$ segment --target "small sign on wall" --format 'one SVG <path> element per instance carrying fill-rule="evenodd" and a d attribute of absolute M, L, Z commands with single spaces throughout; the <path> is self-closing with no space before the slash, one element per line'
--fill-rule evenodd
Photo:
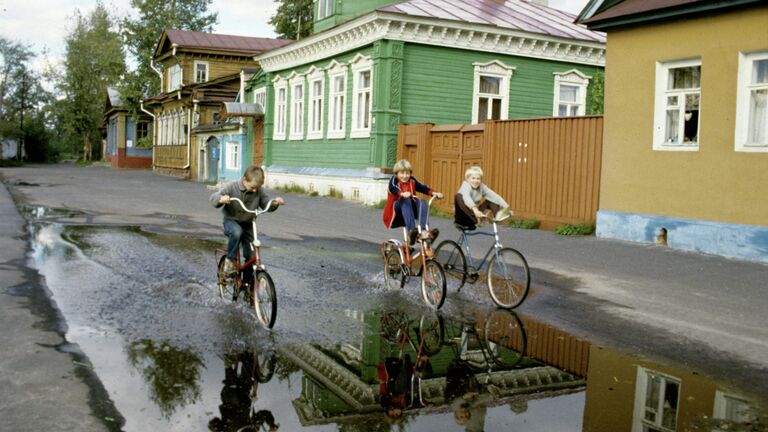
<path fill-rule="evenodd" d="M 127 140 L 126 142 L 126 146 L 129 148 L 133 147 L 133 141 L 131 140 Z"/>

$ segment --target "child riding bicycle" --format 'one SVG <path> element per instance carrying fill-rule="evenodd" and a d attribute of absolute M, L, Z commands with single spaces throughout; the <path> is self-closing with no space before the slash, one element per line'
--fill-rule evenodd
<path fill-rule="evenodd" d="M 210 200 L 213 206 L 217 208 L 222 207 L 224 233 L 228 236 L 227 247 L 227 253 L 223 271 L 229 275 L 236 273 L 234 262 L 237 256 L 238 248 L 242 244 L 244 261 L 250 259 L 252 252 L 249 246 L 253 241 L 252 221 L 253 215 L 245 211 L 238 205 L 230 201 L 234 198 L 239 198 L 248 209 L 262 208 L 267 205 L 269 198 L 263 188 L 264 178 L 264 172 L 261 167 L 253 165 L 247 167 L 241 179 L 224 184 L 221 189 L 210 196 Z M 269 211 L 273 211 L 286 202 L 280 197 L 276 197 Z"/>
<path fill-rule="evenodd" d="M 455 197 L 455 224 L 470 230 L 474 230 L 480 219 L 485 217 L 494 218 L 502 218 L 511 213 L 507 202 L 499 195 L 486 185 L 482 183 L 483 172 L 481 168 L 477 166 L 471 166 L 465 172 L 465 179 Z"/>
<path fill-rule="evenodd" d="M 428 235 L 434 241 L 439 232 L 436 228 L 427 233 L 426 228 L 428 207 L 425 201 L 416 197 L 417 192 L 442 199 L 442 193 L 434 191 L 417 180 L 412 175 L 412 166 L 408 160 L 399 160 L 393 167 L 393 174 L 388 183 L 388 197 L 383 214 L 383 223 L 389 228 L 395 228 L 405 226 L 409 232 L 409 245 L 414 243 L 418 232 L 416 228 L 417 219 L 424 235 Z"/>

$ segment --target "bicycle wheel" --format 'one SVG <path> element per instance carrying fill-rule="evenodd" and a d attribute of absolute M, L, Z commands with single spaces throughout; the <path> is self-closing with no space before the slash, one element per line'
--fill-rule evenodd
<path fill-rule="evenodd" d="M 265 383 L 269 381 L 274 374 L 276 365 L 276 357 L 273 351 L 269 353 L 260 353 L 256 354 L 256 364 L 255 379 L 260 383 Z"/>
<path fill-rule="evenodd" d="M 392 289 L 396 287 L 402 288 L 405 283 L 405 275 L 403 271 L 399 251 L 398 249 L 393 249 L 386 253 L 385 257 L 384 278 L 386 287 Z"/>
<path fill-rule="evenodd" d="M 423 354 L 430 356 L 435 354 L 441 350 L 445 332 L 444 321 L 441 315 L 436 314 L 432 316 L 421 316 L 419 324 L 419 336 L 418 340 L 422 347 Z"/>
<path fill-rule="evenodd" d="M 256 311 L 257 316 L 262 325 L 267 328 L 272 328 L 276 319 L 277 307 L 277 299 L 274 284 L 269 274 L 265 271 L 258 271 L 256 275 L 253 290 L 253 305 Z"/>
<path fill-rule="evenodd" d="M 455 242 L 451 240 L 445 240 L 438 245 L 434 253 L 435 259 L 442 265 L 446 275 L 448 291 L 457 292 L 463 287 L 467 280 L 467 263 L 465 255 L 460 246 Z"/>
<path fill-rule="evenodd" d="M 401 311 L 387 311 L 382 314 L 379 323 L 379 329 L 380 335 L 390 343 L 396 343 L 402 329 L 408 327 L 408 320 L 406 314 Z"/>
<path fill-rule="evenodd" d="M 229 299 L 233 301 L 237 301 L 238 286 L 237 275 L 233 276 L 226 276 L 223 269 L 226 256 L 222 256 L 219 261 L 217 269 L 217 282 L 220 298 L 225 299 Z"/>
<path fill-rule="evenodd" d="M 530 285 L 530 271 L 527 262 L 521 253 L 514 249 L 510 248 L 503 248 L 496 251 L 495 255 L 489 263 L 487 284 L 489 292 L 493 300 L 498 306 L 508 309 L 514 308 L 520 305 L 524 300 L 528 293 Z"/>
<path fill-rule="evenodd" d="M 524 356 L 526 351 L 527 339 L 524 327 L 518 316 L 513 311 L 497 309 L 487 317 L 484 328 L 484 334 L 485 344 L 492 360 L 495 364 L 501 367 L 508 368 L 514 367 Z"/>
<path fill-rule="evenodd" d="M 428 259 L 425 264 L 425 268 L 422 273 L 421 280 L 422 295 L 427 304 L 436 310 L 442 306 L 445 300 L 446 292 L 446 280 L 444 271 L 441 265 L 433 259 Z"/>

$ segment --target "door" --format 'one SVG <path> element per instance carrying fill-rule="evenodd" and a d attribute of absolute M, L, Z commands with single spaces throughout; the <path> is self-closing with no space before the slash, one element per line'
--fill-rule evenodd
<path fill-rule="evenodd" d="M 264 137 L 263 118 L 258 119 L 254 120 L 253 137 L 254 138 L 253 145 L 253 164 L 257 166 L 262 166 L 264 161 Z"/>
<path fill-rule="evenodd" d="M 218 139 L 214 137 L 210 137 L 207 142 L 208 155 L 207 160 L 208 174 L 205 181 L 214 181 L 218 180 L 218 171 L 220 156 L 220 147 Z"/>

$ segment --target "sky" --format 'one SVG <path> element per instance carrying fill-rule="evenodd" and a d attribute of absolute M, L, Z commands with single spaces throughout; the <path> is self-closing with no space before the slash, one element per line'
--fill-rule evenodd
<path fill-rule="evenodd" d="M 72 17 L 77 9 L 85 16 L 94 9 L 96 2 L 92 0 L 0 0 L 0 36 L 29 45 L 38 56 L 33 63 L 33 68 L 38 71 L 42 71 L 46 64 L 58 64 L 64 56 L 64 38 L 72 28 Z M 268 22 L 277 9 L 277 3 L 273 0 L 213 0 L 210 10 L 218 12 L 218 22 L 213 29 L 214 33 L 261 37 L 276 37 L 272 27 Z M 549 0 L 550 6 L 576 14 L 584 7 L 588 0 Z M 124 17 L 131 13 L 130 0 L 104 0 L 104 4 L 115 16 Z"/>

